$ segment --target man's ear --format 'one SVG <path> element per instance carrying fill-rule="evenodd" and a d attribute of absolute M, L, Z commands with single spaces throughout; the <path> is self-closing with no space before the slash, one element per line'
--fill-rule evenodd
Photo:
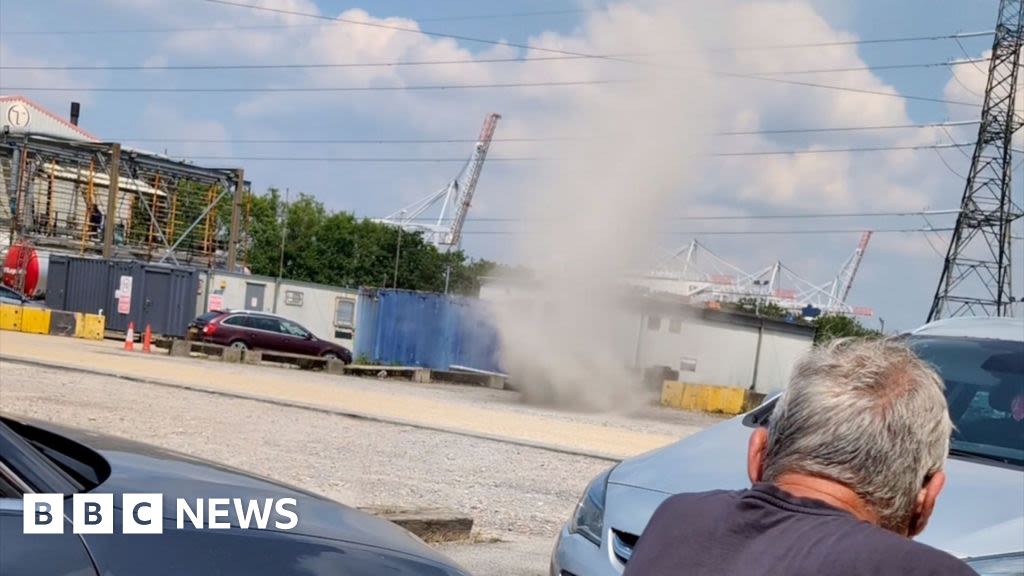
<path fill-rule="evenodd" d="M 767 428 L 763 427 L 758 427 L 753 431 L 748 442 L 748 450 L 747 461 L 748 475 L 751 483 L 756 483 L 762 480 L 764 465 L 764 459 L 767 447 L 768 433 Z"/>
<path fill-rule="evenodd" d="M 908 536 L 912 538 L 923 532 L 934 509 L 937 499 L 943 488 L 946 478 L 944 472 L 940 470 L 931 477 L 920 490 L 915 501 L 915 507 L 909 528 Z"/>

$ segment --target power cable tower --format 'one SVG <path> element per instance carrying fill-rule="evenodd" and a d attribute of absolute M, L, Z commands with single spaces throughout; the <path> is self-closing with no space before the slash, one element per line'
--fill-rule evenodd
<path fill-rule="evenodd" d="M 1012 316 L 1013 296 L 1011 282 L 1011 224 L 1022 215 L 1021 206 L 1015 203 L 1011 195 L 1012 155 L 1012 136 L 1024 123 L 1015 111 L 1022 50 L 1024 43 L 1024 0 L 1001 0 L 979 130 L 960 210 L 928 319 L 929 321 L 958 316 Z"/>

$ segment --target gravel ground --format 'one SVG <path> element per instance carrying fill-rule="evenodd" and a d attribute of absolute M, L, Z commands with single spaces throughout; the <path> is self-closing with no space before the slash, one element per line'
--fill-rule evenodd
<path fill-rule="evenodd" d="M 447 384 L 423 384 L 404 381 L 331 375 L 322 372 L 306 371 L 282 365 L 249 366 L 242 364 L 227 364 L 214 360 L 174 358 L 174 363 L 187 362 L 198 363 L 212 375 L 220 373 L 237 375 L 256 374 L 282 374 L 285 379 L 291 374 L 304 381 L 320 382 L 368 391 L 391 391 L 408 396 L 415 396 L 449 402 L 453 404 L 494 409 L 537 416 L 556 417 L 563 421 L 597 425 L 647 433 L 684 437 L 722 420 L 722 416 L 685 412 L 653 405 L 618 413 L 596 413 L 567 411 L 523 404 L 519 393 L 511 390 L 496 390 L 483 387 Z M 111 357 L 118 357 L 115 350 Z"/>
<path fill-rule="evenodd" d="M 554 537 L 590 478 L 609 465 L 605 461 L 403 426 L 373 422 L 312 411 L 90 375 L 3 362 L 0 374 L 0 410 L 6 413 L 30 416 L 155 444 L 250 471 L 311 490 L 352 506 L 442 506 L 473 515 L 481 543 L 444 545 L 443 550 L 476 574 L 545 574 Z M 555 412 L 514 405 L 515 394 L 475 388 L 423 385 L 412 388 L 435 399 L 551 414 Z M 648 431 L 673 431 L 681 437 L 696 429 L 693 415 L 678 417 L 654 410 L 647 421 L 625 417 L 565 413 L 564 417 Z M 401 386 L 407 392 L 411 385 L 363 381 L 354 385 Z M 698 418 L 701 424 L 712 419 Z"/>

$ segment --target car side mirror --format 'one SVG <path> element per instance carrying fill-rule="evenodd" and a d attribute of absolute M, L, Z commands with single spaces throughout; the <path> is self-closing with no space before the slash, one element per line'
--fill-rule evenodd
<path fill-rule="evenodd" d="M 315 340 L 315 336 L 311 333 L 306 333 L 306 337 L 304 337 L 308 340 Z"/>

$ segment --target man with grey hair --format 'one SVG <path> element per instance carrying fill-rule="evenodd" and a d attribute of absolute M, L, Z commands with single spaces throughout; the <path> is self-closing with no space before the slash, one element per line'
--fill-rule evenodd
<path fill-rule="evenodd" d="M 627 565 L 626 576 L 756 574 L 835 576 L 858 575 L 969 575 L 975 573 L 958 559 L 910 539 L 923 531 L 945 481 L 943 469 L 952 429 L 941 378 L 907 347 L 893 340 L 843 340 L 812 350 L 795 367 L 788 386 L 775 405 L 768 427 L 755 429 L 748 443 L 747 465 L 751 489 L 675 495 L 664 502 L 651 519 Z"/>

